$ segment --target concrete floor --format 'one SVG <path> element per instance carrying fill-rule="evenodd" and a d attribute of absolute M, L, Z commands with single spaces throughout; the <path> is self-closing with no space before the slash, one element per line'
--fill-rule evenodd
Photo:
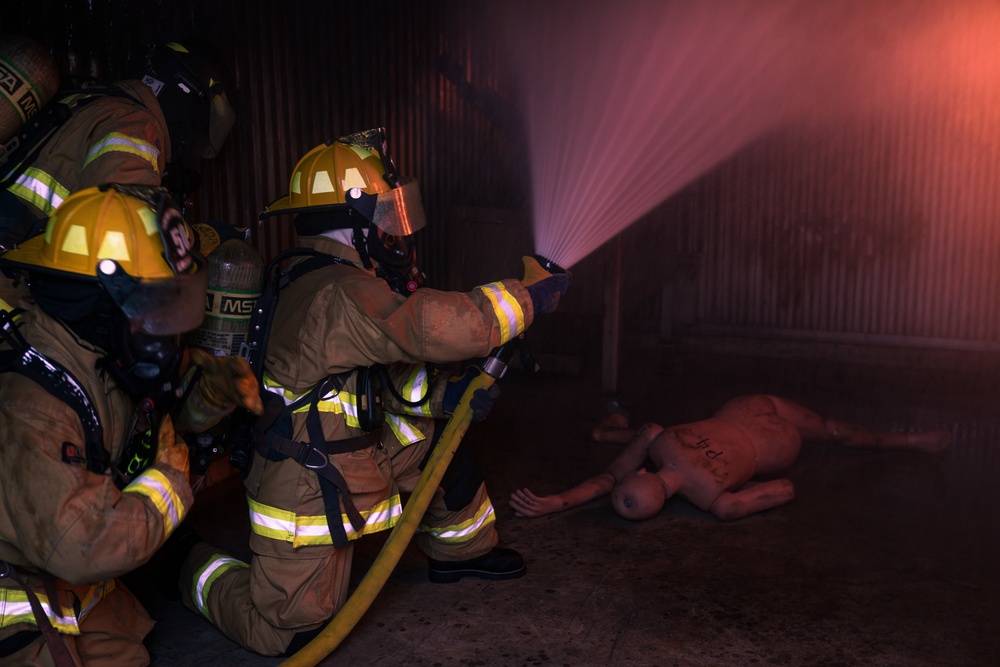
<path fill-rule="evenodd" d="M 788 475 L 798 490 L 793 503 L 730 524 L 673 498 L 657 518 L 637 523 L 618 518 L 604 501 L 540 519 L 516 519 L 506 502 L 511 490 L 524 485 L 539 493 L 556 492 L 603 468 L 618 447 L 589 441 L 590 428 L 605 414 L 599 378 L 591 375 L 526 374 L 513 369 L 502 382 L 503 395 L 487 422 L 472 426 L 463 444 L 478 451 L 497 511 L 502 543 L 524 553 L 528 575 L 510 582 L 463 581 L 447 585 L 428 583 L 423 556 L 412 545 L 367 614 L 323 665 L 834 665 L 967 666 L 1000 664 L 1000 485 L 995 484 L 1000 468 L 1000 371 L 990 360 L 924 357 L 899 365 L 866 358 L 847 348 L 817 359 L 787 346 L 751 343 L 740 348 L 682 344 L 623 360 L 618 398 L 637 422 L 677 423 L 706 417 L 725 400 L 740 393 L 770 392 L 796 400 L 830 416 L 890 429 L 951 427 L 954 446 L 940 455 L 842 450 L 808 445 Z M 223 665 L 270 666 L 282 661 L 246 653 L 192 613 L 149 592 L 140 576 L 131 582 L 159 623 L 147 642 L 157 666 Z M 197 520 L 237 555 L 246 556 L 246 512 L 238 485 L 221 485 L 202 496 Z M 384 537 L 363 539 L 355 555 L 355 582 L 376 556 Z"/>

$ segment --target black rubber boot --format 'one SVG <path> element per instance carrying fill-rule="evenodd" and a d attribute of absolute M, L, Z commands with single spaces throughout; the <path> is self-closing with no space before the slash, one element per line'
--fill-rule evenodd
<path fill-rule="evenodd" d="M 483 579 L 504 580 L 519 578 L 526 573 L 526 568 L 523 560 L 519 553 L 511 549 L 496 547 L 489 552 L 476 558 L 459 561 L 443 561 L 430 559 L 428 573 L 430 581 L 436 583 L 453 583 L 464 577 L 474 577 Z"/>

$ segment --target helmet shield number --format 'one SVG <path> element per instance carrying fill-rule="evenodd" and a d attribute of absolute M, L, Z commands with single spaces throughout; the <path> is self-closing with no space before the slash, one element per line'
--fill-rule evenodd
<path fill-rule="evenodd" d="M 189 272 L 195 267 L 193 243 L 194 236 L 183 217 L 179 208 L 166 191 L 161 188 L 113 183 L 110 187 L 123 194 L 139 200 L 155 211 L 159 234 L 163 249 L 163 258 L 175 275 L 181 275 Z"/>
<path fill-rule="evenodd" d="M 180 210 L 167 197 L 162 196 L 157 204 L 157 218 L 159 222 L 159 230 L 164 249 L 163 257 L 176 275 L 188 274 L 194 266 L 194 258 L 192 250 L 192 238 L 188 231 L 189 229 L 181 214 Z"/>

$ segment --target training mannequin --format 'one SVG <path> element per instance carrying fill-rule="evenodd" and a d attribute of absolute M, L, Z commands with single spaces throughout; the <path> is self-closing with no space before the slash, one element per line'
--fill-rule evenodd
<path fill-rule="evenodd" d="M 628 429 L 624 415 L 610 415 L 593 433 L 594 440 L 629 444 L 604 471 L 561 493 L 538 497 L 526 488 L 513 492 L 509 503 L 517 516 L 536 517 L 572 508 L 611 493 L 612 507 L 622 517 L 639 520 L 657 515 L 666 500 L 676 495 L 723 520 L 733 520 L 787 503 L 794 498 L 794 487 L 789 479 L 751 480 L 756 476 L 771 476 L 793 465 L 804 441 L 830 442 L 847 447 L 903 450 L 936 453 L 950 446 L 950 433 L 943 429 L 922 432 L 888 433 L 822 417 L 807 408 L 774 396 L 751 395 L 734 398 L 722 406 L 711 419 L 664 428 L 651 422 L 636 430 Z"/>

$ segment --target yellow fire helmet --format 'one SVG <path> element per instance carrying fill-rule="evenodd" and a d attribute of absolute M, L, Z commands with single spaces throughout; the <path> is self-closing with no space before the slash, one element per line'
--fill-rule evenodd
<path fill-rule="evenodd" d="M 340 223 L 329 224 L 328 228 L 349 228 L 354 226 L 348 217 L 358 215 L 387 234 L 399 237 L 409 236 L 423 228 L 426 222 L 418 185 L 414 179 L 404 183 L 396 178 L 390 159 L 385 159 L 384 131 L 380 128 L 323 143 L 312 149 L 298 162 L 291 177 L 288 194 L 269 205 L 260 215 L 260 219 L 279 214 L 301 212 L 341 211 L 346 214 Z M 321 233 L 322 229 L 300 230 L 300 234 Z"/>
<path fill-rule="evenodd" d="M 98 281 L 130 320 L 133 330 L 156 335 L 174 335 L 196 329 L 203 320 L 208 271 L 203 257 L 193 246 L 194 235 L 166 191 L 156 187 L 111 185 L 84 189 L 70 195 L 49 219 L 44 234 L 36 236 L 0 256 L 0 264 L 11 269 Z"/>

